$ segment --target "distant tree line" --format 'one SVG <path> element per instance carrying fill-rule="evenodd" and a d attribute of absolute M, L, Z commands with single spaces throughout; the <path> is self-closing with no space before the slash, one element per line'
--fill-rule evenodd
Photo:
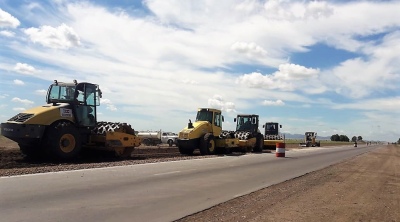
<path fill-rule="evenodd" d="M 362 136 L 357 136 L 359 137 L 353 136 L 351 141 L 354 142 L 358 141 L 362 141 L 363 137 L 362 139 Z"/>
<path fill-rule="evenodd" d="M 349 137 L 345 135 L 341 135 L 335 134 L 330 137 L 331 141 L 335 141 L 350 142 L 350 141 Z M 360 141 L 363 139 L 362 136 L 353 136 L 351 141 L 353 142 Z"/>

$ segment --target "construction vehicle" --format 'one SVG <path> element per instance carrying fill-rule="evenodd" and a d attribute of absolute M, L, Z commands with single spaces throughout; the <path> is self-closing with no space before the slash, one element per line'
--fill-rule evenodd
<path fill-rule="evenodd" d="M 285 143 L 285 135 L 281 134 L 279 129 L 283 126 L 276 122 L 266 122 L 263 126 L 264 130 L 265 128 L 264 139 L 264 149 L 275 149 L 277 143 Z"/>
<path fill-rule="evenodd" d="M 217 153 L 229 153 L 233 151 L 247 152 L 252 150 L 256 144 L 257 138 L 249 138 L 249 135 L 254 135 L 251 133 L 245 135 L 240 133 L 245 131 L 245 127 L 242 131 L 224 131 L 222 129 L 222 123 L 224 119 L 221 113 L 221 110 L 209 108 L 199 108 L 197 113 L 196 120 L 193 124 L 190 119 L 187 127 L 186 127 L 179 133 L 177 143 L 179 150 L 181 154 L 193 154 L 195 149 L 199 149 L 202 156 L 203 155 L 209 155 Z M 258 124 L 258 118 L 252 118 L 252 124 L 246 129 L 251 130 L 253 125 Z M 244 136 L 239 139 L 239 135 Z"/>
<path fill-rule="evenodd" d="M 315 132 L 305 132 L 304 142 L 299 143 L 299 146 L 306 147 L 320 147 L 320 142 L 318 141 L 316 141 L 317 133 Z"/>
<path fill-rule="evenodd" d="M 125 123 L 97 122 L 97 112 L 96 107 L 100 105 L 100 99 L 102 95 L 99 85 L 85 82 L 79 83 L 75 80 L 71 83 L 66 83 L 55 81 L 49 87 L 46 98 L 47 105 L 45 105 L 30 109 L 18 114 L 7 121 L 1 124 L 1 134 L 6 137 L 18 143 L 22 153 L 29 157 L 46 157 L 52 159 L 64 161 L 74 159 L 79 155 L 82 149 L 99 149 L 109 151 L 113 151 L 117 156 L 126 157 L 130 157 L 134 147 L 139 146 L 141 142 L 130 125 Z"/>
<path fill-rule="evenodd" d="M 247 147 L 251 149 L 252 148 L 254 152 L 262 152 L 263 148 L 263 136 L 260 132 L 259 127 L 259 116 L 254 114 L 249 115 L 245 114 L 239 114 L 234 120 L 234 122 L 237 122 L 236 130 L 234 134 L 236 139 L 237 137 L 239 140 L 239 147 Z"/>

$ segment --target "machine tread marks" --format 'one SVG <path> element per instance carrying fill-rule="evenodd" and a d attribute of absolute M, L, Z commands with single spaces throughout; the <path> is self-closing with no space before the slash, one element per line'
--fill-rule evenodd
<path fill-rule="evenodd" d="M 206 133 L 200 142 L 200 151 L 201 155 L 211 155 L 215 153 L 215 149 L 216 149 L 215 145 L 214 136 L 210 133 Z"/>
<path fill-rule="evenodd" d="M 78 156 L 81 150 L 81 137 L 77 129 L 72 123 L 68 122 L 60 122 L 50 126 L 47 132 L 45 139 L 45 144 L 46 154 L 53 159 L 61 160 L 66 161 L 74 159 Z"/>

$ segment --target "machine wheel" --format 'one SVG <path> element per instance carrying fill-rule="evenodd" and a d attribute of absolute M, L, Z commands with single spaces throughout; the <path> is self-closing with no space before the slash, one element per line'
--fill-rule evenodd
<path fill-rule="evenodd" d="M 168 144 L 170 148 L 171 146 L 172 148 L 173 142 L 172 140 L 168 140 Z"/>
<path fill-rule="evenodd" d="M 224 151 L 225 154 L 232 154 L 232 149 L 228 147 L 229 148 L 225 148 Z"/>
<path fill-rule="evenodd" d="M 21 153 L 27 157 L 30 158 L 34 159 L 43 158 L 45 153 L 44 152 L 42 147 L 38 147 L 30 145 L 28 145 L 18 144 L 20 148 Z"/>
<path fill-rule="evenodd" d="M 263 138 L 262 134 L 258 134 L 256 138 L 256 144 L 254 148 L 253 149 L 254 152 L 262 152 L 263 150 Z"/>
<path fill-rule="evenodd" d="M 151 146 L 151 141 L 148 139 L 144 139 L 142 143 L 147 146 Z"/>
<path fill-rule="evenodd" d="M 211 133 L 206 133 L 201 141 L 200 146 L 200 153 L 203 155 L 213 155 L 215 152 L 215 144 L 214 137 Z"/>
<path fill-rule="evenodd" d="M 54 158 L 60 160 L 71 160 L 77 157 L 80 152 L 81 148 L 81 137 L 76 129 L 71 123 L 67 122 L 62 122 L 50 127 L 48 130 L 46 138 L 46 147 L 47 152 L 51 158 Z"/>
<path fill-rule="evenodd" d="M 134 147 L 125 147 L 124 151 L 122 155 L 120 157 L 124 159 L 131 158 L 132 152 L 134 151 Z"/>
<path fill-rule="evenodd" d="M 194 151 L 193 149 L 185 149 L 179 146 L 178 145 L 179 152 L 184 155 L 192 155 Z"/>

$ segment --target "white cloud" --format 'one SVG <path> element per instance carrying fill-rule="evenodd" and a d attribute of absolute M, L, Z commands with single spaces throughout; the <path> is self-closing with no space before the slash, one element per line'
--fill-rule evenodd
<path fill-rule="evenodd" d="M 220 110 L 228 112 L 236 112 L 235 108 L 235 104 L 232 102 L 225 102 L 221 95 L 214 95 L 212 98 L 208 99 L 208 105 L 212 108 L 220 109 Z"/>
<path fill-rule="evenodd" d="M 117 111 L 118 110 L 116 106 L 110 101 L 112 100 L 106 99 L 101 98 L 101 103 L 106 105 L 106 109 L 113 111 Z"/>
<path fill-rule="evenodd" d="M 267 51 L 258 45 L 253 42 L 249 43 L 243 42 L 235 42 L 231 47 L 232 50 L 242 54 L 244 54 L 251 57 L 256 56 L 265 56 L 267 53 Z"/>
<path fill-rule="evenodd" d="M 21 103 L 27 106 L 34 104 L 34 102 L 26 99 L 21 99 L 17 97 L 13 97 L 15 98 L 12 98 L 11 102 L 12 100 L 12 102 Z"/>
<path fill-rule="evenodd" d="M 3 30 L 1 32 L 0 30 L 0 35 L 7 37 L 14 37 L 15 35 L 15 33 L 11 31 Z"/>
<path fill-rule="evenodd" d="M 27 110 L 24 108 L 20 107 L 16 107 L 11 110 L 21 112 Z"/>
<path fill-rule="evenodd" d="M 183 80 L 180 81 L 184 84 L 195 85 L 199 84 L 198 83 L 198 82 L 194 80 L 185 79 Z"/>
<path fill-rule="evenodd" d="M 256 72 L 255 72 L 248 74 L 244 74 L 244 75 L 237 78 L 236 83 L 245 85 L 246 86 L 253 88 L 263 88 L 274 89 L 279 87 L 274 80 L 274 78 L 270 75 L 264 75 L 260 73 Z"/>
<path fill-rule="evenodd" d="M 36 72 L 36 69 L 32 66 L 29 65 L 25 63 L 17 63 L 14 68 L 14 70 L 20 73 L 25 74 L 32 74 Z"/>
<path fill-rule="evenodd" d="M 315 19 L 326 17 L 333 15 L 334 11 L 333 7 L 329 6 L 330 5 L 326 2 L 322 1 L 310 1 L 306 7 L 306 9 L 304 15 L 307 19 L 307 17 L 311 17 Z"/>
<path fill-rule="evenodd" d="M 75 33 L 74 29 L 70 27 L 65 24 L 63 24 L 55 28 L 50 26 L 42 26 L 39 28 L 29 28 L 24 31 L 30 38 L 32 42 L 41 44 L 46 47 L 58 49 L 67 49 L 73 47 L 81 45 L 79 36 Z"/>
<path fill-rule="evenodd" d="M 338 109 L 347 109 L 364 110 L 377 111 L 390 112 L 394 112 L 400 115 L 400 96 L 396 96 L 398 97 L 388 97 L 386 98 L 372 99 L 356 100 L 350 103 L 346 104 L 334 104 L 331 108 Z"/>
<path fill-rule="evenodd" d="M 365 98 L 374 93 L 379 93 L 386 90 L 395 90 L 400 83 L 400 57 L 398 53 L 400 50 L 400 31 L 395 32 L 387 35 L 380 44 L 373 46 L 368 46 L 364 49 L 367 54 L 367 58 L 357 58 L 346 60 L 325 74 L 328 76 L 324 79 L 336 93 L 352 98 Z"/>
<path fill-rule="evenodd" d="M 334 12 L 334 8 L 330 6 L 327 2 L 319 1 L 311 1 L 304 3 L 300 3 L 291 1 L 279 0 L 271 0 L 273 1 L 268 1 L 264 4 L 264 8 L 266 12 L 266 17 L 270 19 L 279 20 L 287 20 L 291 21 L 311 19 L 319 19 L 328 17 L 332 16 Z"/>
<path fill-rule="evenodd" d="M 3 99 L 8 97 L 10 95 L 6 94 L 2 94 L 1 96 L 0 94 L 0 99 Z"/>
<path fill-rule="evenodd" d="M 274 78 L 282 80 L 294 80 L 305 79 L 313 77 L 319 74 L 319 69 L 309 68 L 300 65 L 294 64 L 290 64 L 286 63 L 288 64 L 283 64 L 279 65 L 279 71 L 275 73 L 274 74 Z"/>
<path fill-rule="evenodd" d="M 47 94 L 47 90 L 42 89 L 40 90 L 35 90 L 35 94 L 45 96 Z"/>
<path fill-rule="evenodd" d="M 316 77 L 319 73 L 319 69 L 308 68 L 299 65 L 293 64 L 281 64 L 278 71 L 272 74 L 263 75 L 263 74 L 256 72 L 251 73 L 240 76 L 236 79 L 236 83 L 252 88 L 278 89 L 288 91 L 292 91 L 296 89 L 303 89 L 302 85 L 309 83 L 310 79 Z M 325 91 L 324 89 L 321 89 L 313 92 L 318 93 Z"/>
<path fill-rule="evenodd" d="M 0 7 L 0 28 L 7 28 L 5 27 L 15 28 L 19 26 L 20 24 L 19 20 L 15 18 L 15 17 L 8 13 L 9 12 L 3 11 Z"/>
<path fill-rule="evenodd" d="M 282 106 L 286 104 L 281 100 L 272 101 L 270 100 L 264 100 L 262 103 L 263 105 L 268 106 Z"/>
<path fill-rule="evenodd" d="M 15 85 L 25 85 L 25 83 L 23 81 L 17 79 L 13 80 L 13 81 Z"/>

